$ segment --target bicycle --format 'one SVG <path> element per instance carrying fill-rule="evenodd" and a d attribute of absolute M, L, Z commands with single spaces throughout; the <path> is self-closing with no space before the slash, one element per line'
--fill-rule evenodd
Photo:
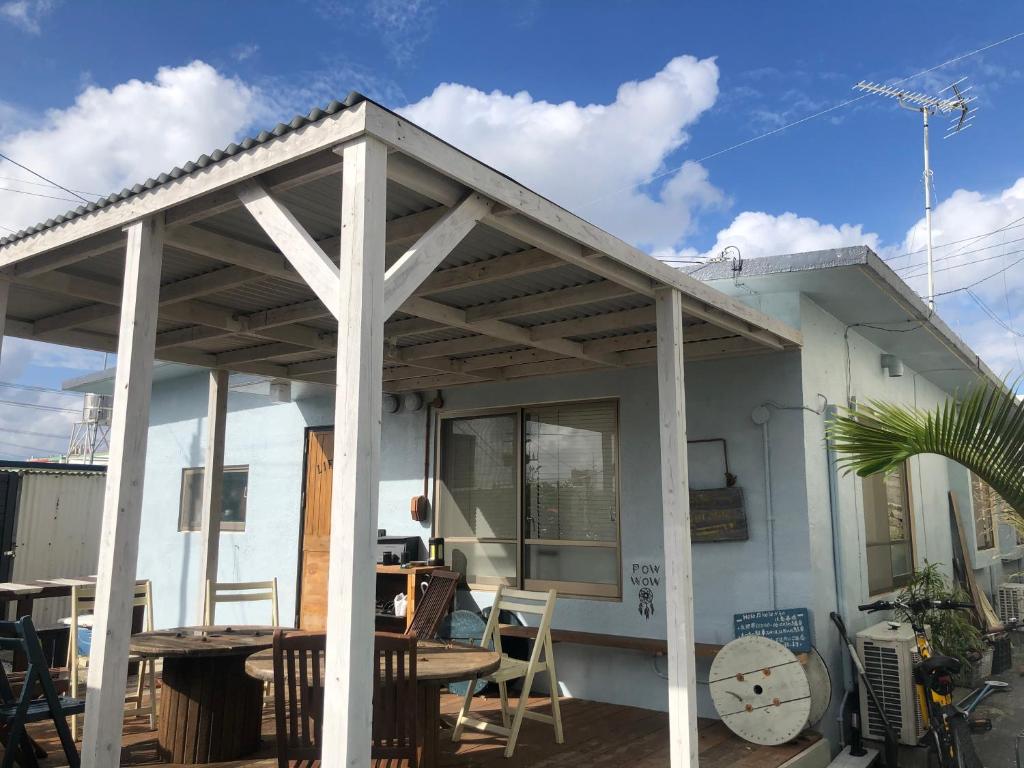
<path fill-rule="evenodd" d="M 947 600 L 932 600 L 922 599 L 908 603 L 881 600 L 858 606 L 858 610 L 870 613 L 887 610 L 900 609 L 909 617 L 921 661 L 914 668 L 916 698 L 926 731 L 920 743 L 929 750 L 928 762 L 929 768 L 984 768 L 975 750 L 971 736 L 970 715 L 979 704 L 995 692 L 1009 687 L 1007 682 L 989 680 L 956 703 L 953 699 L 954 678 L 962 666 L 959 659 L 934 652 L 920 617 L 926 610 L 950 610 L 973 609 L 974 605 Z"/>

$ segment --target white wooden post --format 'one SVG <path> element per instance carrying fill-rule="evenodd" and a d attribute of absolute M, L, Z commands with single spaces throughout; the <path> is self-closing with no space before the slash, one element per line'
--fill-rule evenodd
<path fill-rule="evenodd" d="M 227 370 L 211 370 L 209 376 L 209 387 L 206 446 L 203 478 L 203 488 L 201 512 L 201 537 L 199 598 L 195 624 L 206 624 L 206 585 L 208 580 L 217 581 L 222 508 L 225 436 L 229 374 Z"/>
<path fill-rule="evenodd" d="M 326 675 L 322 756 L 325 767 L 364 768 L 370 762 L 376 535 L 379 472 L 383 350 L 383 291 L 385 264 L 386 145 L 367 135 L 343 146 L 338 346 L 330 552 L 329 557 Z"/>
<path fill-rule="evenodd" d="M 163 218 L 159 215 L 128 225 L 123 294 L 120 321 L 109 456 L 100 543 L 94 629 L 90 659 L 82 764 L 91 768 L 114 768 L 119 765 L 130 632 L 132 619 L 148 429 L 163 238 Z"/>
<path fill-rule="evenodd" d="M 690 521 L 685 413 L 682 312 L 682 294 L 675 288 L 658 288 L 655 294 L 656 306 L 659 407 L 666 598 L 668 665 L 668 693 L 670 736 L 670 768 L 695 768 L 698 764 L 698 747 Z"/>

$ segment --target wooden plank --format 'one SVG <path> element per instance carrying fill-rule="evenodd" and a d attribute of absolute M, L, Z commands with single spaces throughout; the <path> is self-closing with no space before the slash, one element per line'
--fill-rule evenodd
<path fill-rule="evenodd" d="M 335 445 L 328 595 L 326 674 L 323 711 L 322 754 L 323 765 L 362 766 L 370 761 L 372 703 L 366 692 L 372 687 L 376 542 L 380 460 L 380 418 L 382 394 L 383 316 L 387 148 L 373 137 L 363 137 L 343 146 L 343 156 L 340 263 L 344 265 L 337 289 L 338 301 L 331 306 L 339 318 L 337 381 L 335 412 Z"/>
<path fill-rule="evenodd" d="M 229 385 L 229 373 L 225 370 L 216 370 L 209 373 L 205 455 L 200 520 L 199 590 L 195 617 L 197 625 L 206 624 L 206 581 L 217 581 L 222 503 L 226 422 Z"/>
<path fill-rule="evenodd" d="M 88 677 L 89 709 L 82 748 L 82 763 L 97 768 L 116 768 L 119 764 L 130 629 L 132 620 L 148 430 L 153 361 L 162 256 L 163 217 L 152 217 L 129 225 L 128 232 L 109 455 L 98 565 L 95 622 Z"/>
<path fill-rule="evenodd" d="M 690 535 L 683 345 L 682 294 L 676 288 L 659 288 L 656 293 L 657 329 L 657 350 L 665 572 L 666 621 L 668 629 L 668 690 L 671 768 L 681 768 L 698 765 L 698 747 L 694 645 L 692 563 Z"/>
<path fill-rule="evenodd" d="M 616 283 L 606 281 L 544 292 L 490 303 L 467 309 L 467 319 L 474 320 L 519 317 L 548 311 L 582 306 L 593 303 L 632 295 L 633 291 Z"/>
<path fill-rule="evenodd" d="M 435 272 L 426 279 L 413 295 L 427 295 L 509 279 L 562 266 L 564 262 L 536 248 L 531 248 L 527 250 Z"/>
<path fill-rule="evenodd" d="M 288 209 L 271 195 L 256 179 L 239 183 L 236 191 L 244 206 L 308 285 L 328 309 L 338 307 L 338 268 Z"/>
<path fill-rule="evenodd" d="M 492 207 L 492 202 L 479 195 L 471 194 L 430 227 L 385 273 L 384 296 L 384 317 L 389 317 L 405 302 L 434 270 L 469 233 L 477 223 Z"/>

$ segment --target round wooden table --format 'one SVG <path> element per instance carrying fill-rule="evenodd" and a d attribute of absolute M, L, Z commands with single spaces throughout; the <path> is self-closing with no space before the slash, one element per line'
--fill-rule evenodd
<path fill-rule="evenodd" d="M 417 678 L 419 697 L 418 735 L 421 746 L 419 760 L 419 768 L 437 768 L 439 753 L 439 739 L 441 732 L 440 707 L 441 687 L 450 682 L 470 680 L 495 672 L 500 666 L 500 655 L 493 651 L 477 646 L 451 642 L 423 641 L 417 644 Z M 257 681 L 273 681 L 273 658 L 271 649 L 252 654 L 245 661 L 245 671 Z"/>
<path fill-rule="evenodd" d="M 145 657 L 164 658 L 158 722 L 158 745 L 161 759 L 167 763 L 196 764 L 234 760 L 256 751 L 259 747 L 263 704 L 263 685 L 245 672 L 245 658 L 253 653 L 272 646 L 274 628 L 261 626 L 198 626 L 148 632 L 132 636 L 130 646 L 131 653 Z"/>

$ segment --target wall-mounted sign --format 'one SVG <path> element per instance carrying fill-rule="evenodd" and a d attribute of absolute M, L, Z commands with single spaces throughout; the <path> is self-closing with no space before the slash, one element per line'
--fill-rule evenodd
<path fill-rule="evenodd" d="M 749 539 L 742 488 L 737 487 L 722 488 L 690 491 L 691 540 L 695 543 L 729 541 L 743 541 Z"/>
<path fill-rule="evenodd" d="M 661 564 L 645 562 L 633 562 L 630 577 L 631 584 L 638 589 L 637 595 L 638 601 L 638 611 L 645 620 L 650 620 L 654 613 L 655 588 L 660 587 L 661 575 Z"/>
<path fill-rule="evenodd" d="M 749 635 L 757 635 L 769 638 L 783 645 L 795 653 L 805 653 L 811 650 L 811 635 L 808 609 L 803 608 L 758 611 L 734 614 L 734 634 L 736 638 Z"/>

